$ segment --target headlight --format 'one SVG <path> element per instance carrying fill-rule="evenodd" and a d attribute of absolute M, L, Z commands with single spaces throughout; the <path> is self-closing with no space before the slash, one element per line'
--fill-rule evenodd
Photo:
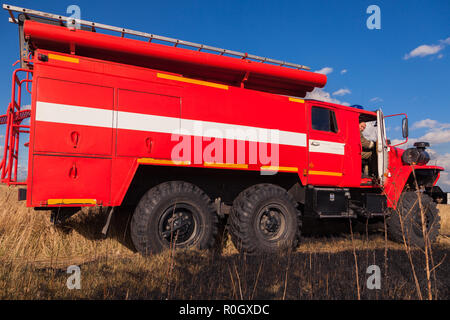
<path fill-rule="evenodd" d="M 425 148 L 429 146 L 429 143 L 423 142 L 418 142 L 413 145 L 417 148 L 410 148 L 405 151 L 402 155 L 402 162 L 408 165 L 425 165 L 430 161 L 430 157 L 429 155 L 425 150 Z"/>

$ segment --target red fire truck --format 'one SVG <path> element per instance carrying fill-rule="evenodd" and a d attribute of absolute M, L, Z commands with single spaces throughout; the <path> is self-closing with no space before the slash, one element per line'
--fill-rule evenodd
<path fill-rule="evenodd" d="M 436 239 L 440 226 L 438 213 L 433 198 L 441 167 L 426 165 L 429 160 L 424 141 L 405 151 L 391 144 L 386 135 L 383 113 L 304 98 L 307 93 L 326 84 L 326 75 L 308 71 L 305 66 L 111 26 L 7 5 L 2 5 L 10 14 L 10 21 L 19 26 L 20 66 L 13 74 L 11 102 L 0 122 L 7 125 L 3 160 L 0 167 L 2 183 L 24 185 L 18 197 L 37 210 L 53 210 L 52 218 L 59 222 L 86 205 L 112 208 L 128 205 L 135 206 L 130 228 L 132 239 L 137 250 L 143 254 L 159 252 L 173 244 L 178 248 L 211 248 L 217 239 L 219 221 L 226 220 L 233 242 L 239 250 L 249 253 L 267 253 L 298 244 L 304 218 L 333 219 L 386 219 L 390 237 L 401 242 L 404 234 L 413 245 L 421 246 Z M 371 177 L 364 176 L 359 122 L 375 122 L 377 140 L 373 153 L 376 163 Z M 25 183 L 17 180 L 21 134 L 29 134 L 28 151 L 28 176 Z M 22 94 L 31 94 L 31 109 L 23 109 Z M 406 114 L 401 114 L 403 121 L 403 136 L 407 141 L 408 125 Z M 424 213 L 427 237 L 422 233 L 420 207 Z M 28 116 L 30 124 L 22 124 Z"/>

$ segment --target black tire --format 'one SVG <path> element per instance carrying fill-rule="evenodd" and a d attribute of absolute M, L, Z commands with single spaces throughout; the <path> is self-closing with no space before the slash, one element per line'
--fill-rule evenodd
<path fill-rule="evenodd" d="M 386 220 L 388 235 L 392 241 L 404 243 L 403 234 L 405 238 L 408 244 L 424 248 L 425 244 L 422 229 L 421 214 L 418 195 L 416 192 L 404 192 L 400 197 L 397 207 L 397 210 L 393 210 L 391 216 Z M 431 244 L 436 240 L 440 230 L 440 218 L 436 204 L 431 197 L 420 192 L 420 197 L 424 213 L 427 229 L 428 238 Z M 401 223 L 403 221 L 403 229 Z"/>
<path fill-rule="evenodd" d="M 211 200 L 201 189 L 190 183 L 179 181 L 172 181 L 163 183 L 150 189 L 141 199 L 133 215 L 130 228 L 132 241 L 136 249 L 143 255 L 155 254 L 169 248 L 183 248 L 209 249 L 215 245 L 218 227 L 218 218 Z"/>
<path fill-rule="evenodd" d="M 295 248 L 299 242 L 301 226 L 301 213 L 296 207 L 296 203 L 292 196 L 284 189 L 278 186 L 270 184 L 257 184 L 243 191 L 239 195 L 234 201 L 231 214 L 229 218 L 229 231 L 233 242 L 235 246 L 240 252 L 250 254 L 275 253 L 284 249 Z"/>

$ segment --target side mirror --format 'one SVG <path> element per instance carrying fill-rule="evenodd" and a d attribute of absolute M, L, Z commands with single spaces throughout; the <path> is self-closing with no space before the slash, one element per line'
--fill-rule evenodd
<path fill-rule="evenodd" d="M 404 118 L 402 122 L 402 134 L 403 138 L 408 138 L 409 133 L 408 126 L 408 118 Z"/>

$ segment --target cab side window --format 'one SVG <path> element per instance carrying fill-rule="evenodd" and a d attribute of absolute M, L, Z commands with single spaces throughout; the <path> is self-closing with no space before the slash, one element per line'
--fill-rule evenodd
<path fill-rule="evenodd" d="M 338 128 L 336 120 L 335 112 L 329 109 L 320 107 L 312 107 L 311 112 L 312 125 L 312 129 L 316 130 L 336 133 L 338 132 Z"/>

